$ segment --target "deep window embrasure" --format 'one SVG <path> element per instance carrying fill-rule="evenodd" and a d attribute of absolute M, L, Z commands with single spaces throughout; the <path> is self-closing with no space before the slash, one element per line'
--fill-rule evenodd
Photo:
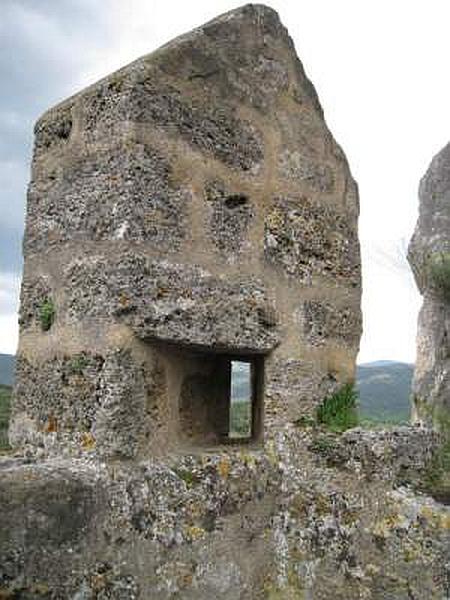
<path fill-rule="evenodd" d="M 262 432 L 263 361 L 263 357 L 229 356 L 202 353 L 196 356 L 195 362 L 189 361 L 189 373 L 185 373 L 180 392 L 180 424 L 183 437 L 195 445 L 212 445 L 216 443 L 239 443 L 257 440 Z"/>

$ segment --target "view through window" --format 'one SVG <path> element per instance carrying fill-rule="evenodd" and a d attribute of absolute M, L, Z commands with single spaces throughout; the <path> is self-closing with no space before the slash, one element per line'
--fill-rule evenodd
<path fill-rule="evenodd" d="M 229 437 L 234 439 L 245 438 L 250 438 L 252 435 L 252 367 L 251 363 L 241 361 L 231 360 L 231 385 L 229 419 Z"/>

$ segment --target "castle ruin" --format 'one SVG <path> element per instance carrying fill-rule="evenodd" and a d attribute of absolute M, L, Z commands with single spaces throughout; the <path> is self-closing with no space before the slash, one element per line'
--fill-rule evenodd
<path fill-rule="evenodd" d="M 344 155 L 327 128 L 315 90 L 307 78 L 287 33 L 272 10 L 250 6 L 225 15 L 140 59 L 50 110 L 38 121 L 27 209 L 16 394 L 10 437 L 13 446 L 54 444 L 55 448 L 77 452 L 82 445 L 94 446 L 102 456 L 131 458 L 160 455 L 176 449 L 211 446 L 230 441 L 229 430 L 231 363 L 235 360 L 251 365 L 252 409 L 249 443 L 262 440 L 268 427 L 311 414 L 325 396 L 353 377 L 361 330 L 361 274 L 357 222 L 359 209 L 357 188 Z"/>

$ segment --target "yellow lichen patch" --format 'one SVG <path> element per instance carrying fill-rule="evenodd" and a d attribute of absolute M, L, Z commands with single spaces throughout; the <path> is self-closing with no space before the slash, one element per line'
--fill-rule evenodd
<path fill-rule="evenodd" d="M 94 449 L 96 442 L 94 437 L 92 433 L 90 432 L 85 432 L 82 434 L 81 441 L 81 446 L 85 451 L 89 451 Z"/>
<path fill-rule="evenodd" d="M 267 456 L 269 461 L 272 466 L 276 465 L 278 461 L 278 457 L 276 451 L 275 445 L 273 440 L 270 440 L 267 444 L 266 448 L 267 452 Z"/>
<path fill-rule="evenodd" d="M 413 562 L 417 560 L 420 556 L 420 551 L 410 545 L 411 546 L 403 547 L 403 557 L 406 563 L 407 562 Z"/>
<path fill-rule="evenodd" d="M 196 541 L 202 538 L 206 533 L 206 532 L 203 528 L 193 525 L 189 525 L 191 526 L 186 526 L 184 532 L 186 539 L 190 541 Z"/>
<path fill-rule="evenodd" d="M 357 522 L 360 517 L 360 514 L 356 508 L 348 508 L 343 512 L 342 517 L 342 521 L 344 525 L 349 526 L 353 525 Z"/>
<path fill-rule="evenodd" d="M 273 209 L 266 217 L 266 224 L 270 230 L 277 230 L 283 227 L 284 220 L 283 215 L 279 210 Z"/>
<path fill-rule="evenodd" d="M 425 506 L 421 508 L 420 513 L 422 517 L 428 521 L 430 525 L 434 528 L 447 530 L 450 529 L 450 513 L 435 510 L 430 506 Z"/>
<path fill-rule="evenodd" d="M 369 577 L 373 577 L 378 575 L 380 572 L 380 567 L 372 563 L 368 563 L 365 569 L 366 576 L 367 574 Z"/>
<path fill-rule="evenodd" d="M 229 459 L 225 457 L 223 457 L 219 462 L 217 466 L 217 470 L 219 474 L 222 478 L 227 479 L 229 475 L 231 467 Z"/>
<path fill-rule="evenodd" d="M 241 451 L 239 456 L 241 461 L 247 466 L 251 468 L 255 467 L 256 462 L 254 456 L 246 452 L 242 451 Z"/>
<path fill-rule="evenodd" d="M 441 528 L 448 530 L 450 529 L 450 514 L 446 513 L 447 514 L 441 514 L 441 520 L 440 518 L 441 524 Z"/>
<path fill-rule="evenodd" d="M 192 517 L 198 517 L 203 513 L 204 507 L 201 503 L 197 502 L 191 502 L 187 504 L 187 509 L 189 513 Z"/>
<path fill-rule="evenodd" d="M 435 514 L 431 507 L 429 506 L 425 506 L 421 508 L 420 512 L 421 516 L 427 520 L 433 520 L 435 516 Z"/>
<path fill-rule="evenodd" d="M 331 507 L 330 498 L 325 495 L 321 494 L 317 494 L 314 500 L 315 511 L 318 516 L 323 516 L 327 514 L 331 513 L 332 508 Z"/>
<path fill-rule="evenodd" d="M 391 514 L 376 523 L 372 530 L 373 536 L 381 538 L 386 538 L 390 536 L 393 529 L 394 529 L 404 522 L 401 516 L 397 514 Z"/>

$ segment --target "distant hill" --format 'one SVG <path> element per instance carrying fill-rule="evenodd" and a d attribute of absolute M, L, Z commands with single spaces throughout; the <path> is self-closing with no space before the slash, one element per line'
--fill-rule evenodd
<path fill-rule="evenodd" d="M 399 365 L 408 364 L 406 363 L 401 363 L 397 361 L 389 360 L 377 360 L 379 361 L 374 361 L 369 363 L 365 363 L 361 365 L 361 366 L 365 368 L 382 367 L 387 367 L 395 365 Z"/>
<path fill-rule="evenodd" d="M 360 400 L 360 418 L 378 422 L 396 423 L 410 421 L 410 403 L 411 383 L 414 369 L 414 365 L 393 361 L 382 361 L 362 364 L 357 367 L 357 384 Z"/>
<path fill-rule="evenodd" d="M 0 385 L 9 386 L 13 385 L 14 378 L 15 360 L 15 356 L 6 354 L 0 354 Z"/>

